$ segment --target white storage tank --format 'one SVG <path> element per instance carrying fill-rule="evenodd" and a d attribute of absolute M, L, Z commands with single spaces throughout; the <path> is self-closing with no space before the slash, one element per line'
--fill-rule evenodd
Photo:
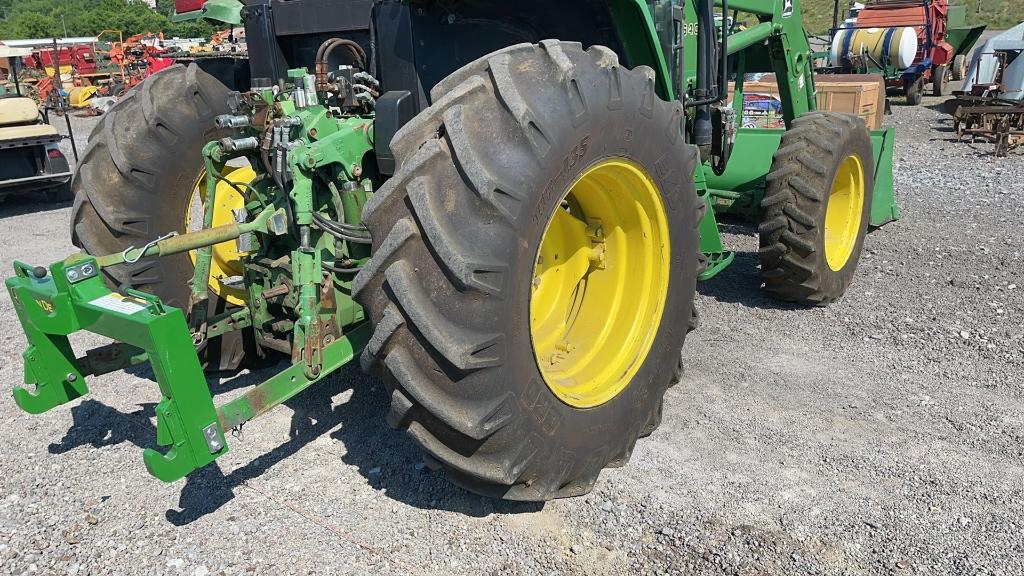
<path fill-rule="evenodd" d="M 870 57 L 869 61 L 902 70 L 912 65 L 918 50 L 918 39 L 916 31 L 911 27 L 893 27 L 890 28 L 841 29 L 837 31 L 832 43 L 831 56 L 834 65 L 855 65 L 854 59 L 864 56 Z"/>

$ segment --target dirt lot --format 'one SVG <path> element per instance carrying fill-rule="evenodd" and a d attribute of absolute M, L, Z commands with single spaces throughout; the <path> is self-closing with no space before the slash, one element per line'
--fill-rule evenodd
<path fill-rule="evenodd" d="M 19 412 L 6 391 L 0 402 L 0 573 L 135 574 L 693 574 L 787 575 L 792 574 L 1024 574 L 1024 239 L 1024 152 L 995 160 L 988 145 L 954 144 L 949 119 L 929 107 L 896 107 L 886 122 L 899 128 L 895 166 L 904 219 L 873 233 L 851 294 L 827 310 L 805 310 L 777 304 L 759 292 L 754 229 L 741 222 L 728 223 L 728 242 L 740 252 L 732 269 L 700 288 L 699 305 L 705 324 L 686 344 L 686 379 L 667 395 L 664 424 L 651 438 L 640 442 L 628 466 L 605 472 L 591 496 L 537 506 L 489 501 L 457 489 L 423 465 L 417 449 L 383 423 L 386 401 L 380 383 L 350 368 L 248 426 L 224 459 L 187 480 L 167 486 L 146 475 L 140 448 L 153 445 L 156 386 L 146 369 L 94 379 L 90 397 L 37 418 Z M 8 271 L 14 258 L 41 265 L 73 252 L 67 237 L 70 208 L 12 198 L 0 206 L 0 267 Z M 0 297 L 0 382 L 5 390 L 20 382 L 24 342 L 7 293 Z M 267 374 L 246 375 L 214 385 L 226 393 Z M 92 121 L 76 121 L 82 136 Z"/>

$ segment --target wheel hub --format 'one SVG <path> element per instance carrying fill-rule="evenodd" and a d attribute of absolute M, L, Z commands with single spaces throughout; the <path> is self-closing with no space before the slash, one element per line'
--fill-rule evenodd
<path fill-rule="evenodd" d="M 827 263 L 832 270 L 838 272 L 844 268 L 852 255 L 858 239 L 863 215 L 865 196 L 865 182 L 863 166 L 858 156 L 851 155 L 844 159 L 837 172 L 831 188 L 827 206 L 824 237 L 824 244 Z"/>
<path fill-rule="evenodd" d="M 549 389 L 565 403 L 578 408 L 594 407 L 609 401 L 625 389 L 647 357 L 663 313 L 669 283 L 670 255 L 668 221 L 658 188 L 642 168 L 629 160 L 615 158 L 596 163 L 571 185 L 549 221 L 537 253 L 530 306 L 532 340 L 537 363 Z"/>
<path fill-rule="evenodd" d="M 248 253 L 239 249 L 238 241 L 230 241 L 213 246 L 212 251 L 211 270 L 209 286 L 212 292 L 229 303 L 235 305 L 245 305 L 247 297 L 246 291 L 239 281 L 244 269 L 240 260 Z M 249 166 L 237 167 L 228 166 L 222 175 L 228 182 L 222 180 L 217 183 L 213 222 L 214 227 L 232 224 L 235 220 L 235 212 L 245 208 L 245 199 L 234 187 L 250 184 L 256 177 L 255 171 Z M 203 209 L 206 198 L 206 175 L 204 171 L 197 180 L 186 209 L 185 220 L 185 228 L 188 233 L 197 230 L 202 227 Z M 196 252 L 192 250 L 189 254 L 194 266 L 196 260 Z"/>

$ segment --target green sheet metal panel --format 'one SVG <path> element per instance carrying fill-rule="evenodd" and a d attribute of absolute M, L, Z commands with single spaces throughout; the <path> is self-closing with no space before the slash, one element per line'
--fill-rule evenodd
<path fill-rule="evenodd" d="M 954 50 L 954 57 L 958 55 L 967 55 L 976 44 L 987 27 L 983 25 L 982 26 L 950 28 L 947 31 L 947 40 Z"/>
<path fill-rule="evenodd" d="M 732 158 L 725 172 L 720 176 L 714 175 L 710 170 L 706 170 L 706 185 L 715 197 L 715 191 L 739 192 L 739 198 L 732 198 L 725 194 L 719 195 L 713 205 L 717 211 L 738 214 L 754 219 L 758 217 L 760 200 L 763 196 L 764 182 L 771 166 L 774 152 L 778 149 L 784 129 L 742 129 L 738 131 Z M 895 200 L 892 157 L 895 132 L 892 128 L 871 131 L 875 159 L 875 187 L 873 203 L 871 209 L 871 226 L 880 226 L 899 218 L 899 210 Z"/>

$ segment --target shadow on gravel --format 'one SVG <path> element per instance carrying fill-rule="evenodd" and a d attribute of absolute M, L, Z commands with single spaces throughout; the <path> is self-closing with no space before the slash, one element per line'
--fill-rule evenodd
<path fill-rule="evenodd" d="M 740 304 L 746 307 L 770 310 L 802 310 L 801 306 L 781 301 L 764 291 L 761 287 L 762 283 L 760 278 L 758 253 L 753 252 L 737 252 L 733 264 L 727 269 L 711 280 L 698 283 L 697 288 L 698 293 L 715 299 L 721 302 Z"/>
<path fill-rule="evenodd" d="M 745 307 L 776 310 L 799 310 L 799 306 L 779 301 L 762 290 L 759 272 L 759 258 L 756 252 L 737 251 L 733 264 L 713 279 L 697 283 L 697 292 L 723 302 L 741 304 Z M 719 231 L 724 235 L 757 236 L 757 225 L 731 216 L 725 216 L 719 220 Z M 726 250 L 732 248 L 729 238 L 723 238 Z"/>
<path fill-rule="evenodd" d="M 284 404 L 293 410 L 288 441 L 259 456 L 243 466 L 225 474 L 217 462 L 195 472 L 188 477 L 179 497 L 178 510 L 169 510 L 164 514 L 168 521 L 177 526 L 183 526 L 217 510 L 234 497 L 234 489 L 258 477 L 317 438 L 328 433 L 343 421 L 338 409 L 333 406 L 332 397 L 348 388 L 344 383 L 352 380 L 344 374 L 348 371 L 343 369 L 339 374 L 313 387 Z M 240 375 L 230 381 L 241 385 L 258 383 L 270 375 L 257 371 Z M 242 439 L 229 438 L 229 444 L 244 441 L 244 427 Z"/>
<path fill-rule="evenodd" d="M 14 194 L 5 198 L 0 199 L 0 219 L 20 216 L 33 213 L 51 211 L 66 208 L 71 206 L 72 202 L 56 203 L 47 202 L 41 198 L 45 191 L 40 191 L 36 192 L 29 192 Z M 61 231 L 66 234 L 66 229 Z"/>
<path fill-rule="evenodd" d="M 255 368 L 247 371 L 238 370 L 230 372 L 211 372 L 205 373 L 206 379 L 211 391 L 215 396 L 221 394 L 259 384 L 274 374 L 276 370 L 267 370 Z M 150 381 L 155 384 L 158 382 L 149 362 L 127 367 L 122 371 L 137 378 Z"/>
<path fill-rule="evenodd" d="M 441 475 L 424 467 L 419 450 L 403 434 L 390 429 L 384 421 L 388 400 L 380 382 L 361 373 L 357 366 L 351 365 L 341 370 L 330 379 L 315 386 L 285 404 L 293 411 L 288 441 L 227 474 L 215 463 L 190 475 L 181 491 L 177 510 L 169 510 L 164 514 L 168 521 L 177 526 L 185 525 L 217 510 L 234 497 L 234 489 L 258 477 L 305 446 L 326 434 L 342 443 L 347 450 L 341 461 L 354 465 L 371 486 L 393 499 L 418 508 L 448 510 L 479 517 L 494 513 L 534 512 L 543 507 L 539 504 L 518 504 L 482 498 L 450 484 Z M 350 389 L 353 395 L 346 401 L 335 406 L 332 398 Z M 261 379 L 268 375 L 257 372 L 251 377 Z"/>
<path fill-rule="evenodd" d="M 50 454 L 64 454 L 76 448 L 86 445 L 97 448 L 129 442 L 140 448 L 157 448 L 154 428 L 151 423 L 151 418 L 155 417 L 155 403 L 142 404 L 139 410 L 127 414 L 94 400 L 87 399 L 71 409 L 73 423 L 59 443 L 52 443 L 47 447 Z"/>

